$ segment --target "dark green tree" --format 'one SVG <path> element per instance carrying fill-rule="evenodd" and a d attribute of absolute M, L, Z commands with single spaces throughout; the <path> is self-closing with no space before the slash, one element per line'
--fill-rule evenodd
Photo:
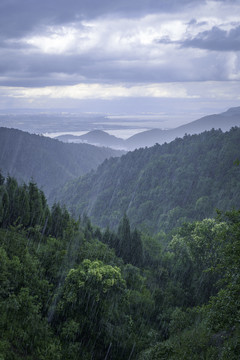
<path fill-rule="evenodd" d="M 135 228 L 135 229 L 131 234 L 131 257 L 130 261 L 133 265 L 137 266 L 141 266 L 143 263 L 143 248 L 142 244 L 141 235 L 139 231 Z"/>
<path fill-rule="evenodd" d="M 62 210 L 59 204 L 60 203 L 54 203 L 51 210 L 51 221 L 50 234 L 55 237 L 58 237 L 62 235 L 63 233 L 63 229 L 62 214 Z"/>
<path fill-rule="evenodd" d="M 43 215 L 43 211 L 42 200 L 40 192 L 36 184 L 32 181 L 31 181 L 28 186 L 29 196 L 30 214 L 30 220 L 29 225 L 33 227 L 36 225 L 43 225 L 44 221 Z"/>
<path fill-rule="evenodd" d="M 2 174 L 0 169 L 0 186 L 2 186 L 3 185 L 5 181 L 5 178 Z"/>
<path fill-rule="evenodd" d="M 127 213 L 125 213 L 118 227 L 117 236 L 119 240 L 118 247 L 117 245 L 116 251 L 117 255 L 123 258 L 126 263 L 130 262 L 131 260 L 131 247 L 132 249 L 131 242 L 131 233 L 129 220 L 126 214 Z"/>

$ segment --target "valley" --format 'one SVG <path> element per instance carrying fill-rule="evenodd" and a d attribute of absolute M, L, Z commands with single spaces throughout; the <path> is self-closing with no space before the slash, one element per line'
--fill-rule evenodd
<path fill-rule="evenodd" d="M 171 131 L 151 130 L 133 136 L 146 141 L 144 146 L 129 152 L 110 149 L 122 140 L 101 130 L 95 130 L 83 135 L 83 140 L 99 144 L 100 138 L 107 147 L 99 147 L 84 143 L 70 143 L 64 134 L 59 140 L 5 127 L 0 128 L 0 308 L 3 315 L 0 320 L 0 356 L 7 360 L 32 359 L 86 360 L 94 359 L 171 360 L 204 358 L 211 360 L 237 359 L 239 352 L 239 285 L 240 177 L 239 158 L 240 130 L 238 126 L 238 107 L 223 114 L 210 116 Z M 159 142 L 149 147 L 154 135 Z M 215 123 L 223 129 L 213 129 Z"/>

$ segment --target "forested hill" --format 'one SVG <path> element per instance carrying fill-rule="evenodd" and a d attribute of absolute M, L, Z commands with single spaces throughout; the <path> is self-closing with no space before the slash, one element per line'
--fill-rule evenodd
<path fill-rule="evenodd" d="M 115 227 L 122 215 L 126 212 L 132 224 L 155 232 L 162 229 L 166 231 L 175 227 L 186 221 L 197 220 L 214 215 L 216 207 L 224 210 L 239 206 L 240 200 L 240 167 L 235 165 L 236 159 L 240 158 L 240 129 L 236 127 L 225 133 L 220 130 L 213 130 L 197 135 L 187 135 L 182 139 L 177 139 L 168 144 L 156 145 L 151 148 L 140 149 L 128 153 L 120 158 L 106 160 L 97 170 L 67 184 L 59 196 L 63 202 L 77 215 L 86 212 L 97 225 Z"/>
<path fill-rule="evenodd" d="M 61 186 L 67 181 L 77 177 L 95 168 L 107 158 L 114 156 L 118 156 L 123 153 L 111 149 L 101 148 L 86 144 L 66 144 L 56 140 L 37 135 L 30 134 L 16 129 L 0 128 L 0 169 L 4 175 L 10 174 L 15 177 L 20 181 L 28 182 L 31 178 L 37 182 L 38 186 L 42 187 L 46 194 L 48 196 L 53 189 Z"/>
<path fill-rule="evenodd" d="M 161 234 L 153 237 L 131 229 L 127 216 L 120 220 L 117 232 L 102 230 L 93 226 L 87 217 L 74 221 L 65 209 L 56 204 L 50 209 L 43 194 L 33 182 L 19 186 L 16 180 L 10 177 L 5 178 L 0 174 L 0 360 L 11 360 L 157 360 L 238 360 L 240 352 L 240 305 L 239 301 L 240 281 L 239 270 L 240 248 L 240 211 L 231 211 L 227 213 L 219 213 L 217 219 L 208 219 L 185 225 L 177 230 L 173 236 Z"/>

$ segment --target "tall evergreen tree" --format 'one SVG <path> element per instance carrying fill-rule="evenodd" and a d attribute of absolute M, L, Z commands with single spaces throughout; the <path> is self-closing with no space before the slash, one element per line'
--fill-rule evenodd
<path fill-rule="evenodd" d="M 132 264 L 137 266 L 141 266 L 143 262 L 143 249 L 142 245 L 141 236 L 138 230 L 136 229 L 132 232 L 131 237 L 131 262 Z"/>
<path fill-rule="evenodd" d="M 120 222 L 117 233 L 119 241 L 118 248 L 116 249 L 116 253 L 123 258 L 125 262 L 130 262 L 131 260 L 131 235 L 129 219 L 125 213 L 121 221 Z"/>
<path fill-rule="evenodd" d="M 59 204 L 60 203 L 54 203 L 51 210 L 51 225 L 50 232 L 53 236 L 57 237 L 61 235 L 63 231 L 62 224 L 62 210 Z"/>
<path fill-rule="evenodd" d="M 18 210 L 20 218 L 19 220 L 21 224 L 25 227 L 29 224 L 30 218 L 30 211 L 29 196 L 26 185 L 23 185 L 23 186 L 19 188 L 18 203 Z"/>
<path fill-rule="evenodd" d="M 29 186 L 29 195 L 30 211 L 31 215 L 30 220 L 30 226 L 40 225 L 41 224 L 42 226 L 43 220 L 43 214 L 42 201 L 41 196 L 36 184 L 32 181 L 30 181 Z"/>
<path fill-rule="evenodd" d="M 16 179 L 13 178 L 9 176 L 7 178 L 6 185 L 6 189 L 8 196 L 8 205 L 9 223 L 14 223 L 17 219 L 17 210 L 16 206 L 18 193 L 18 185 Z"/>
<path fill-rule="evenodd" d="M 9 225 L 10 223 L 9 205 L 9 197 L 7 192 L 4 188 L 2 196 L 2 226 L 5 227 Z"/>
<path fill-rule="evenodd" d="M 1 187 L 4 183 L 5 179 L 0 170 L 0 185 Z"/>

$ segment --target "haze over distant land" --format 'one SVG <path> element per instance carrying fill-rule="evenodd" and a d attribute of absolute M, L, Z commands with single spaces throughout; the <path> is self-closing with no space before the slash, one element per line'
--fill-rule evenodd
<path fill-rule="evenodd" d="M 163 128 L 175 127 L 209 114 L 224 112 L 229 108 L 239 106 L 240 81 L 240 39 L 240 2 L 235 0 L 224 1 L 220 0 L 207 1 L 194 0 L 174 1 L 176 0 L 130 1 L 125 0 L 117 2 L 107 0 L 78 1 L 74 0 L 65 1 L 46 0 L 40 1 L 14 0 L 0 2 L 0 109 L 30 109 L 34 110 L 39 109 L 68 109 L 75 111 L 117 115 L 129 115 L 149 113 L 160 114 L 160 118 L 167 120 Z"/>
<path fill-rule="evenodd" d="M 160 144 L 174 140 L 177 137 L 183 137 L 185 133 L 190 134 L 197 134 L 207 130 L 216 129 L 228 130 L 232 127 L 236 126 L 240 126 L 240 107 L 233 107 L 222 113 L 216 114 L 209 114 L 196 120 L 190 122 L 186 120 L 182 123 L 183 119 L 179 120 L 181 126 L 173 126 L 177 121 L 166 116 L 164 121 L 164 114 L 147 114 L 125 115 L 121 114 L 117 115 L 80 113 L 75 113 L 64 111 L 60 112 L 36 111 L 15 111 L 15 113 L 0 114 L 0 126 L 9 128 L 13 128 L 37 134 L 41 134 L 47 137 L 55 138 L 61 141 L 69 143 L 86 143 L 98 146 L 102 146 L 120 150 L 132 150 L 139 147 L 152 146 L 156 143 Z M 167 123 L 172 126 L 165 127 Z"/>
<path fill-rule="evenodd" d="M 62 134 L 56 137 L 58 139 L 65 142 L 84 142 L 99 146 L 108 146 L 116 149 L 133 150 L 140 147 L 152 146 L 156 143 L 161 144 L 171 141 L 178 137 L 182 137 L 186 134 L 198 134 L 211 129 L 220 129 L 224 131 L 230 130 L 234 126 L 240 127 L 240 107 L 236 107 L 230 109 L 223 113 L 210 115 L 201 118 L 192 122 L 170 129 L 161 129 L 157 128 L 148 130 L 133 129 L 136 133 L 131 136 L 130 135 L 125 139 L 114 136 L 110 133 L 118 132 L 115 130 L 105 132 L 101 130 L 95 130 L 82 134 Z"/>

